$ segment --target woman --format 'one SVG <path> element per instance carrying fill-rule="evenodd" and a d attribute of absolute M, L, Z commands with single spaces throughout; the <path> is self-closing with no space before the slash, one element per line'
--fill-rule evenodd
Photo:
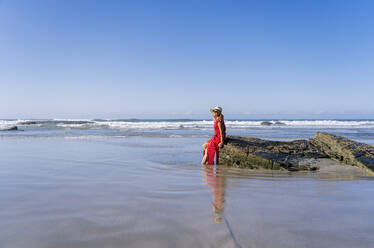
<path fill-rule="evenodd" d="M 201 162 L 202 166 L 208 162 L 208 164 L 214 164 L 214 157 L 216 153 L 216 164 L 220 163 L 219 162 L 219 151 L 221 147 L 222 149 L 226 136 L 226 129 L 224 121 L 224 117 L 222 113 L 222 108 L 217 106 L 215 107 L 210 109 L 211 112 L 214 119 L 214 135 L 212 138 L 202 145 L 203 149 L 203 158 Z"/>

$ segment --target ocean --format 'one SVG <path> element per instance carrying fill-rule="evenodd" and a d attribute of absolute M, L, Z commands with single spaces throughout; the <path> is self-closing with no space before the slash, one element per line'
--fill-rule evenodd
<path fill-rule="evenodd" d="M 16 126 L 22 131 L 12 132 L 0 132 L 0 138 L 52 137 L 71 138 L 121 138 L 137 136 L 140 137 L 170 137 L 168 138 L 183 137 L 189 138 L 198 137 L 203 137 L 207 138 L 212 135 L 213 129 L 212 130 L 213 121 L 209 119 L 202 120 L 186 119 L 122 119 L 116 120 L 94 119 L 59 119 L 37 120 L 23 120 L 10 119 L 6 120 L 0 120 L 0 130 Z M 312 137 L 316 131 L 324 131 L 371 143 L 374 138 L 374 120 L 369 119 L 349 120 L 261 120 L 227 119 L 225 121 L 229 135 L 241 135 L 250 136 L 267 139 L 284 140 L 295 139 L 306 139 Z M 263 122 L 267 122 L 271 125 L 262 125 Z"/>
<path fill-rule="evenodd" d="M 87 247 L 259 247 L 315 248 L 328 247 L 373 247 L 374 215 L 374 179 L 370 177 L 353 177 L 337 175 L 322 176 L 317 173 L 266 173 L 220 166 L 201 166 L 202 150 L 201 145 L 213 135 L 213 120 L 170 119 L 142 120 L 138 119 L 106 120 L 102 119 L 51 119 L 47 120 L 0 120 L 0 130 L 17 126 L 18 131 L 0 131 L 0 244 L 0 248 Z M 277 140 L 307 139 L 313 137 L 316 131 L 324 131 L 374 145 L 374 120 L 241 120 L 226 119 L 227 135 L 241 135 Z M 265 121 L 271 125 L 260 125 Z"/>

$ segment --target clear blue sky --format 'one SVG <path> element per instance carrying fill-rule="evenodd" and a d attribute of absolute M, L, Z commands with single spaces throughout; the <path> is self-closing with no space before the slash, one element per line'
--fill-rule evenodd
<path fill-rule="evenodd" d="M 353 117 L 374 118 L 374 1 L 346 1 L 340 0 L 302 1 L 211 1 L 207 0 L 165 1 L 152 0 L 148 1 L 36 0 L 0 0 L 0 118 L 163 118 L 185 117 L 190 118 L 209 117 L 209 107 L 217 104 L 223 107 L 227 117 L 239 118 L 280 117 Z"/>

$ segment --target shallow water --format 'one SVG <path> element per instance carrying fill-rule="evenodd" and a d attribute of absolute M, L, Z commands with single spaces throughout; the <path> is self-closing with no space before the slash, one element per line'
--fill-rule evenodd
<path fill-rule="evenodd" d="M 368 177 L 364 178 L 322 177 L 317 173 L 293 174 L 254 173 L 244 169 L 230 169 L 223 167 L 202 167 L 198 164 L 201 157 L 200 145 L 206 138 L 156 138 L 144 137 L 77 139 L 53 137 L 49 138 L 4 138 L 0 140 L 0 230 L 0 248 L 85 247 L 283 247 L 372 247 L 374 243 L 373 233 L 374 229 L 374 198 L 374 180 Z"/>

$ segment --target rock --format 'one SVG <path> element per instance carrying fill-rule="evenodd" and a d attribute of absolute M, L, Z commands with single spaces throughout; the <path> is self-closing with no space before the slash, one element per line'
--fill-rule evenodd
<path fill-rule="evenodd" d="M 312 143 L 321 151 L 327 155 L 331 158 L 345 163 L 351 165 L 356 166 L 374 171 L 374 147 L 367 144 L 356 142 L 346 138 L 327 133 L 317 132 L 314 139 L 311 139 L 311 143 Z"/>
<path fill-rule="evenodd" d="M 341 137 L 330 134 L 317 132 L 316 136 L 312 139 L 306 140 L 299 140 L 283 142 L 284 141 L 271 141 L 258 139 L 249 137 L 233 136 L 228 136 L 225 142 L 225 146 L 221 149 L 220 156 L 220 163 L 230 166 L 238 167 L 242 167 L 254 169 L 268 169 L 277 170 L 298 171 L 303 170 L 312 171 L 317 170 L 316 161 L 325 158 L 341 161 L 347 164 L 359 167 L 364 169 L 370 174 L 374 174 L 374 147 L 360 143 Z"/>
<path fill-rule="evenodd" d="M 307 170 L 314 170 L 316 169 L 310 158 L 326 158 L 325 154 L 319 152 L 314 145 L 306 140 L 297 140 L 288 142 L 274 141 L 270 141 L 247 137 L 235 136 L 228 136 L 226 140 L 226 144 L 222 149 L 220 153 L 220 163 L 237 167 L 245 167 L 253 169 L 262 169 L 260 168 L 278 170 L 285 169 L 290 171 Z"/>
<path fill-rule="evenodd" d="M 18 129 L 18 127 L 16 126 L 14 126 L 9 128 L 3 129 L 0 130 L 1 131 L 17 131 Z"/>
<path fill-rule="evenodd" d="M 39 123 L 35 121 L 24 121 L 18 124 L 25 125 L 34 125 Z"/>
<path fill-rule="evenodd" d="M 274 124 L 279 125 L 286 125 L 286 124 L 280 121 L 278 121 Z"/>
<path fill-rule="evenodd" d="M 269 126 L 273 124 L 272 123 L 267 121 L 263 121 L 262 123 L 261 121 L 261 125 L 265 126 Z"/>

